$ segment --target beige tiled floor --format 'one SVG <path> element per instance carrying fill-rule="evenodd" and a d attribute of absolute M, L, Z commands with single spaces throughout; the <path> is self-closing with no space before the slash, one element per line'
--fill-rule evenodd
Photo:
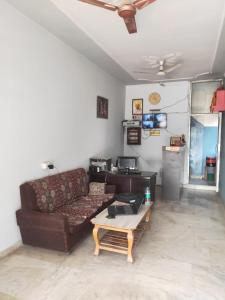
<path fill-rule="evenodd" d="M 157 201 L 153 215 L 151 231 L 147 232 L 143 237 L 135 252 L 135 264 L 126 263 L 126 257 L 118 254 L 101 252 L 99 257 L 93 256 L 94 244 L 90 235 L 69 255 L 52 251 L 24 246 L 19 249 L 13 254 L 0 261 L 0 300 L 41 300 L 110 299 L 133 300 L 137 299 L 144 300 L 180 300 L 184 299 L 205 300 L 225 300 L 225 215 L 223 206 L 213 192 L 185 191 L 181 201 L 173 202 Z"/>

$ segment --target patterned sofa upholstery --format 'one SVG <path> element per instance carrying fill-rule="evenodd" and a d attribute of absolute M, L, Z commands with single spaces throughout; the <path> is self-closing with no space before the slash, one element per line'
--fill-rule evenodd
<path fill-rule="evenodd" d="M 24 183 L 20 187 L 21 200 L 22 208 L 16 212 L 17 224 L 19 225 L 23 243 L 26 244 L 67 252 L 71 250 L 75 244 L 92 226 L 89 220 L 113 202 L 113 198 L 115 191 L 115 186 L 106 185 L 106 189 L 105 194 L 99 195 L 88 195 L 88 178 L 84 169 L 80 168 L 35 180 Z"/>

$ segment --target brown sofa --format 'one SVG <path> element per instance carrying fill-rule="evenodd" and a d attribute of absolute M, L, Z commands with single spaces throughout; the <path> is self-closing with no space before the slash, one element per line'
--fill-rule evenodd
<path fill-rule="evenodd" d="M 85 170 L 80 168 L 35 180 L 24 183 L 20 187 L 21 200 L 22 208 L 16 212 L 17 224 L 19 225 L 23 243 L 26 244 L 67 252 L 71 250 L 75 244 L 92 226 L 89 220 L 113 202 L 113 198 L 115 190 L 115 186 L 106 185 L 106 190 L 104 195 L 88 196 L 88 179 Z"/>

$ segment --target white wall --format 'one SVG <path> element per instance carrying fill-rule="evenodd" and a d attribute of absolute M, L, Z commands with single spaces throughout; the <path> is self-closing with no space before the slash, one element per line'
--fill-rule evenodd
<path fill-rule="evenodd" d="M 154 171 L 158 173 L 157 182 L 159 185 L 161 182 L 162 154 L 162 146 L 169 145 L 171 135 L 176 135 L 185 134 L 188 142 L 189 140 L 189 106 L 188 104 L 190 100 L 189 93 L 190 95 L 190 86 L 188 82 L 174 82 L 172 83 L 165 83 L 165 87 L 158 84 L 151 84 L 127 86 L 126 91 L 125 119 L 132 119 L 132 99 L 143 98 L 144 103 L 143 106 L 143 113 L 148 113 L 150 109 L 162 109 L 162 111 L 168 113 L 167 117 L 168 119 L 168 125 L 167 129 L 161 129 L 160 136 L 158 137 L 150 137 L 147 131 L 142 130 L 142 144 L 139 146 L 130 146 L 126 144 L 126 134 L 124 140 L 124 155 L 135 155 L 139 156 L 139 164 L 141 170 L 150 171 Z M 161 96 L 161 102 L 157 105 L 152 105 L 148 100 L 148 95 L 153 92 L 158 92 Z M 188 151 L 186 151 L 185 171 L 184 178 L 184 183 L 188 183 L 188 178 L 187 157 Z M 173 106 L 163 109 L 162 108 L 172 105 Z"/>
<path fill-rule="evenodd" d="M 112 156 L 116 156 L 123 153 L 123 140 L 121 128 L 121 121 L 124 116 L 124 110 L 125 88 L 122 83 L 118 81 L 81 55 L 73 50 L 44 29 L 20 13 L 5 2 L 0 0 L 0 138 L 1 142 L 0 153 L 0 178 L 1 186 L 0 191 L 1 195 L 0 208 L 0 252 L 9 247 L 21 239 L 15 217 L 15 212 L 20 206 L 19 185 L 25 181 L 46 175 L 40 168 L 40 162 L 47 160 L 53 160 L 60 171 L 75 168 L 80 166 L 87 167 L 89 157 L 99 154 Z M 98 94 L 109 99 L 109 120 L 96 119 L 96 98 Z"/>

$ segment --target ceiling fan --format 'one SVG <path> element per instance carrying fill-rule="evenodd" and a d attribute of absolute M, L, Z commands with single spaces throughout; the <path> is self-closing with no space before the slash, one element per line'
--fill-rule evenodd
<path fill-rule="evenodd" d="M 128 31 L 130 34 L 138 32 L 137 31 L 136 23 L 135 19 L 136 9 L 142 9 L 148 5 L 155 1 L 156 0 L 135 0 L 134 2 L 131 0 L 125 0 L 121 5 L 117 6 L 112 4 L 97 0 L 78 0 L 92 5 L 99 6 L 99 7 L 113 11 L 117 11 L 119 16 L 124 20 L 126 26 Z"/>
<path fill-rule="evenodd" d="M 145 65 L 144 70 L 133 71 L 135 72 L 133 73 L 144 74 L 162 76 L 164 76 L 169 73 L 172 72 L 181 66 L 181 64 L 182 63 L 178 62 L 178 57 L 180 57 L 182 55 L 178 53 L 172 53 L 170 54 L 163 56 L 165 57 L 148 56 L 143 57 L 145 61 Z M 149 72 L 149 70 L 157 68 L 157 73 Z"/>
<path fill-rule="evenodd" d="M 169 68 L 167 68 L 165 67 L 165 63 L 163 60 L 159 62 L 159 67 L 156 73 L 151 73 L 148 71 L 134 71 L 135 73 L 142 74 L 155 75 L 160 76 L 164 76 L 180 67 L 181 65 L 181 63 L 175 65 Z"/>

